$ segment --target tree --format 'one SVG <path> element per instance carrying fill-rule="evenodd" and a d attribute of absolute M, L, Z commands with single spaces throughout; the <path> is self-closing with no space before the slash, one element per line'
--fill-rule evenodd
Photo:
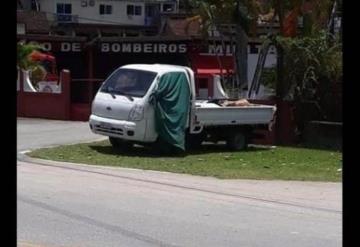
<path fill-rule="evenodd" d="M 207 36 L 207 31 L 216 29 L 221 35 L 223 46 L 224 46 L 223 38 L 224 38 L 223 30 L 221 28 L 222 24 L 235 24 L 235 46 L 236 44 L 235 58 L 237 81 L 237 86 L 241 88 L 247 84 L 248 77 L 247 76 L 247 56 L 248 36 L 254 34 L 254 26 L 255 28 L 259 12 L 259 6 L 256 0 L 219 0 L 221 1 L 213 0 L 196 0 L 198 1 L 191 1 L 192 7 L 196 9 L 195 14 L 199 14 L 202 18 L 203 27 L 205 36 Z M 218 58 L 220 65 L 221 68 L 221 63 Z M 233 37 L 231 37 L 232 41 Z"/>
<path fill-rule="evenodd" d="M 38 82 L 44 79 L 46 75 L 46 70 L 42 65 L 41 67 L 40 63 L 31 59 L 30 56 L 33 52 L 38 50 L 42 50 L 42 47 L 36 44 L 31 43 L 27 44 L 22 41 L 17 43 L 17 68 L 23 71 L 30 71 L 30 80 L 33 85 L 36 86 L 37 82 Z"/>
<path fill-rule="evenodd" d="M 297 32 L 297 36 L 289 37 L 279 36 L 276 40 L 278 50 L 278 54 L 281 59 L 278 63 L 278 87 L 277 94 L 280 100 L 287 98 L 294 102 L 295 109 L 294 113 L 299 136 L 301 136 L 306 121 L 315 120 L 341 121 L 341 93 L 336 89 L 342 80 L 342 49 L 341 36 L 332 34 L 329 28 L 334 17 L 334 12 L 338 3 L 330 0 L 320 0 L 318 1 L 306 1 L 302 5 L 299 15 L 303 17 L 304 22 L 302 32 Z M 312 112 L 310 105 L 314 108 Z"/>
<path fill-rule="evenodd" d="M 205 7 L 213 13 L 213 18 L 207 21 L 217 25 L 221 23 L 236 23 L 236 41 L 237 47 L 236 60 L 238 80 L 242 86 L 247 80 L 246 76 L 247 56 L 247 37 L 256 33 L 256 21 L 267 13 L 271 13 L 271 21 L 277 20 L 280 27 L 280 32 L 274 33 L 273 42 L 277 48 L 276 91 L 277 100 L 281 101 L 287 98 L 294 100 L 298 110 L 303 107 L 298 103 L 307 100 L 313 100 L 319 107 L 325 119 L 331 120 L 340 114 L 336 113 L 340 108 L 336 106 L 342 104 L 334 96 L 331 91 L 334 87 L 334 83 L 342 81 L 342 61 L 341 26 L 339 37 L 328 31 L 337 10 L 342 8 L 342 0 L 233 0 L 204 0 L 199 2 L 206 3 Z M 297 124 L 301 131 L 305 118 L 298 115 Z M 303 26 L 301 32 L 298 25 L 300 16 L 303 20 Z M 278 114 L 281 115 L 281 107 L 278 107 Z"/>
<path fill-rule="evenodd" d="M 34 44 L 27 44 L 24 42 L 18 42 L 17 45 L 17 65 L 20 69 L 25 70 L 31 70 L 40 65 L 39 64 L 39 63 L 35 61 L 32 61 L 29 57 L 31 53 L 37 50 L 41 49 L 42 48 L 38 45 Z"/>

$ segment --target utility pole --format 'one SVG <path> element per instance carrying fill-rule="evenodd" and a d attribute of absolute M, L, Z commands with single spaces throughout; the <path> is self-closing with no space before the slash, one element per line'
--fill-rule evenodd
<path fill-rule="evenodd" d="M 284 92 L 283 88 L 284 82 L 283 84 L 284 78 L 284 52 L 281 46 L 277 44 L 276 43 L 277 49 L 277 79 L 276 88 L 277 116 L 277 120 L 278 120 L 276 125 L 275 132 L 276 144 L 280 144 L 283 142 L 281 132 L 283 131 L 282 129 L 284 124 L 283 123 L 283 107 L 282 109 L 283 103 Z M 280 34 L 281 36 L 284 30 L 283 23 L 284 17 L 283 4 L 282 0 L 276 0 L 275 4 L 276 10 L 278 14 L 280 27 Z"/>

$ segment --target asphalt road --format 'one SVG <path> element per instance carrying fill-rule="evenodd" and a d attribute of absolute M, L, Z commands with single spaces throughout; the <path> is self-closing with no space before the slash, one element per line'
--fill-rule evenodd
<path fill-rule="evenodd" d="M 141 170 L 80 165 L 32 160 L 33 161 L 19 161 L 17 166 L 18 174 L 18 246 L 237 246 L 312 246 L 321 247 L 342 246 L 342 196 L 341 183 L 289 182 L 279 181 L 223 180 L 207 177 L 201 177 Z M 21 141 L 19 150 L 31 149 L 43 145 L 56 145 L 56 136 L 60 136 L 59 143 L 91 140 L 99 136 L 73 135 L 67 131 L 80 130 L 84 123 L 63 123 L 48 121 L 33 121 L 31 127 L 25 119 L 25 123 L 21 119 L 18 123 L 21 133 L 18 137 Z M 42 134 L 43 125 L 59 135 L 55 135 L 50 144 L 42 135 L 53 136 L 51 133 Z M 37 143 L 29 137 L 30 133 L 43 143 Z M 66 141 L 62 138 L 65 134 L 69 138 Z M 80 140 L 82 136 L 90 139 Z"/>

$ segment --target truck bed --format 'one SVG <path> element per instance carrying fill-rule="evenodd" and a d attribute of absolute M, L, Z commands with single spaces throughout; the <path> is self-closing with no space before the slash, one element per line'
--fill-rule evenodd
<path fill-rule="evenodd" d="M 274 114 L 276 110 L 276 107 L 267 105 L 253 104 L 249 106 L 223 106 L 205 101 L 196 101 L 195 113 L 197 120 L 201 123 L 199 124 L 204 126 L 219 125 L 224 125 L 261 124 L 269 124 L 272 119 Z"/>

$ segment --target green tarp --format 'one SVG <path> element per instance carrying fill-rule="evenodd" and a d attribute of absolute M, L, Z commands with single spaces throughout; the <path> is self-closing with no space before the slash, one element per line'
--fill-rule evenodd
<path fill-rule="evenodd" d="M 163 140 L 172 145 L 185 151 L 185 128 L 189 110 L 190 94 L 190 88 L 185 74 L 181 72 L 173 72 L 162 75 L 159 81 L 157 89 L 152 92 L 151 102 L 154 106 L 155 110 L 155 124 L 157 133 Z"/>

